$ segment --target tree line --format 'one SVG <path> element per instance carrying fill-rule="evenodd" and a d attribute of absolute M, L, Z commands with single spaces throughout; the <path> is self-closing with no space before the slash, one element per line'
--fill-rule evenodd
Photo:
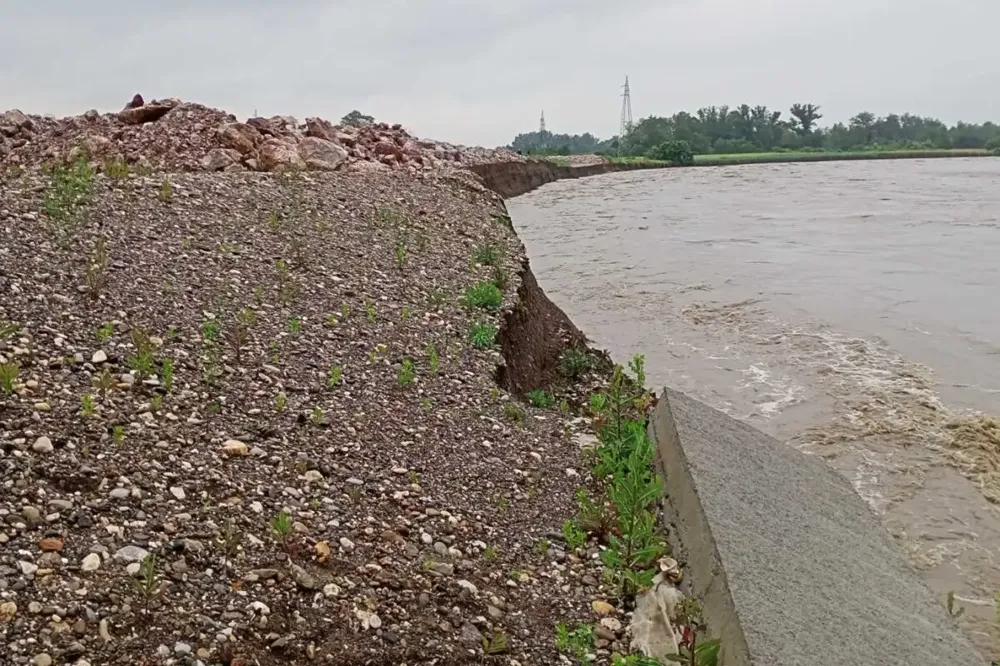
<path fill-rule="evenodd" d="M 777 151 L 816 151 L 936 149 L 983 149 L 1000 150 L 1000 126 L 991 122 L 980 124 L 960 122 L 950 126 L 937 119 L 909 114 L 891 114 L 881 117 L 866 111 L 858 113 L 846 123 L 840 122 L 824 127 L 818 123 L 823 118 L 818 105 L 793 104 L 785 118 L 780 110 L 772 110 L 765 106 L 712 106 L 699 109 L 694 113 L 680 112 L 668 117 L 650 116 L 635 123 L 624 136 L 601 140 L 589 133 L 576 135 L 534 131 L 517 135 L 509 147 L 526 154 L 547 154 L 562 155 L 595 153 L 612 155 L 649 156 L 664 144 L 682 142 L 693 154 L 770 152 Z"/>

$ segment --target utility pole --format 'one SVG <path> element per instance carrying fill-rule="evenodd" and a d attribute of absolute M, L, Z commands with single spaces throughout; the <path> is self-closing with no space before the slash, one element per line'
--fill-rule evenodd
<path fill-rule="evenodd" d="M 627 135 L 632 130 L 633 121 L 631 103 L 629 80 L 627 74 L 623 87 L 618 148 L 618 155 L 621 156 L 622 145 Z"/>

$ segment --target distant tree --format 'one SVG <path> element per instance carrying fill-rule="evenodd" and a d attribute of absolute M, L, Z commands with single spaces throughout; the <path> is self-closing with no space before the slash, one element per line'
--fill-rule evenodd
<path fill-rule="evenodd" d="M 653 148 L 648 155 L 650 158 L 669 162 L 673 164 L 685 166 L 690 165 L 694 163 L 694 157 L 689 145 L 686 141 L 679 141 L 673 140 L 664 142 Z"/>
<path fill-rule="evenodd" d="M 792 105 L 790 112 L 792 119 L 792 128 L 801 136 L 805 136 L 811 134 L 817 121 L 823 117 L 819 112 L 820 107 L 812 104 L 801 104 L 797 103 Z"/>
<path fill-rule="evenodd" d="M 375 119 L 371 116 L 363 114 L 359 111 L 355 109 L 342 117 L 341 122 L 342 125 L 352 125 L 357 126 L 374 123 Z"/>

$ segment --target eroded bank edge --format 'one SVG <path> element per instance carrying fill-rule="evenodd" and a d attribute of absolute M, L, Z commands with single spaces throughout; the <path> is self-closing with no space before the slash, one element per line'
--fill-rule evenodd
<path fill-rule="evenodd" d="M 678 587 L 684 575 L 671 552 L 686 552 L 682 543 L 664 538 L 670 521 L 669 503 L 665 499 L 662 471 L 655 429 L 650 418 L 656 398 L 644 388 L 643 358 L 634 358 L 627 373 L 622 366 L 612 364 L 606 352 L 589 349 L 585 336 L 542 291 L 526 258 L 521 268 L 517 306 L 506 315 L 499 337 L 505 364 L 497 370 L 496 381 L 512 393 L 523 397 L 556 382 L 567 351 L 584 350 L 599 364 L 608 381 L 604 390 L 595 392 L 583 411 L 589 410 L 597 437 L 590 454 L 593 464 L 590 495 L 581 488 L 579 518 L 562 526 L 567 543 L 592 536 L 605 543 L 601 553 L 609 580 L 619 592 L 619 603 L 632 614 L 632 655 L 613 655 L 615 666 L 649 666 L 675 660 L 702 666 L 716 666 L 722 641 L 702 638 L 708 629 L 706 617 L 725 626 L 735 649 L 726 663 L 742 664 L 739 647 L 746 644 L 734 616 L 724 612 L 732 607 L 723 581 L 720 592 L 709 588 L 705 613 L 695 595 L 686 598 Z M 605 164 L 571 167 L 536 161 L 481 165 L 472 169 L 487 186 L 502 197 L 518 196 L 555 180 L 662 166 L 635 164 Z M 585 663 L 593 646 L 593 631 L 582 624 L 572 628 L 561 624 L 556 629 L 556 643 L 567 656 Z M 694 548 L 692 561 L 705 564 L 719 559 L 699 557 L 700 549 Z M 696 581 L 714 578 L 708 570 L 692 577 Z M 500 215 L 509 225 L 511 221 L 501 198 Z"/>

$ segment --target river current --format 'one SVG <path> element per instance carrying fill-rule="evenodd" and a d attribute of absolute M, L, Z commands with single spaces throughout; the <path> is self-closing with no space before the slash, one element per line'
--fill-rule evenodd
<path fill-rule="evenodd" d="M 913 565 L 942 599 L 952 590 L 965 610 L 959 624 L 988 655 L 997 649 L 995 598 L 1000 586 L 1000 425 L 989 416 L 1000 413 L 1000 159 L 981 158 L 763 165 L 631 172 L 553 183 L 507 204 L 541 287 L 595 343 L 623 362 L 636 353 L 645 354 L 650 385 L 675 387 L 753 425 L 808 454 L 820 456 L 847 477 L 895 537 Z"/>

